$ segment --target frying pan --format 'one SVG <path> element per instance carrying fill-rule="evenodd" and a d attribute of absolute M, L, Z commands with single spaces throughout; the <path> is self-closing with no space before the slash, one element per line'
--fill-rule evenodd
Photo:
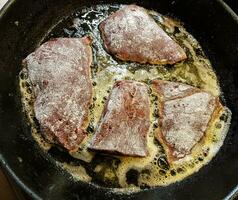
<path fill-rule="evenodd" d="M 215 200 L 235 195 L 238 188 L 234 189 L 238 183 L 238 85 L 238 18 L 235 14 L 226 4 L 219 0 L 146 0 L 142 1 L 120 0 L 54 0 L 10 0 L 0 13 L 0 155 L 1 165 L 16 182 L 22 188 L 34 199 L 150 199 L 204 199 Z M 211 61 L 220 82 L 226 104 L 233 113 L 231 125 L 223 146 L 211 162 L 196 173 L 183 180 L 165 187 L 158 187 L 131 194 L 117 194 L 106 188 L 73 181 L 70 175 L 57 167 L 50 155 L 41 151 L 31 135 L 30 129 L 22 109 L 18 84 L 18 75 L 21 68 L 21 60 L 34 50 L 39 43 L 57 22 L 74 11 L 83 7 L 104 3 L 119 3 L 126 4 L 135 3 L 149 9 L 153 9 L 163 14 L 171 15 L 183 21 L 187 30 L 197 38 L 208 57 Z M 232 191 L 231 195 L 227 196 Z"/>

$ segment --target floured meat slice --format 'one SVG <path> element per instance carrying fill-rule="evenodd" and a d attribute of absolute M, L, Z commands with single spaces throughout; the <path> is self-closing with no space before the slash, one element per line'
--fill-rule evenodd
<path fill-rule="evenodd" d="M 187 58 L 185 53 L 183 49 L 164 32 L 157 24 L 152 17 L 149 16 L 144 8 L 134 5 L 129 5 L 123 7 L 123 8 L 112 14 L 101 23 L 99 27 L 106 50 L 110 53 L 115 55 L 118 58 L 125 61 L 133 61 L 141 63 L 162 64 L 173 64 L 177 62 L 181 61 Z"/>
<path fill-rule="evenodd" d="M 114 85 L 102 115 L 95 134 L 91 142 L 90 149 L 97 150 L 112 153 L 117 153 L 125 155 L 136 156 L 147 156 L 147 135 L 149 130 L 150 124 L 150 105 L 149 101 L 148 88 L 145 84 L 134 81 L 117 81 Z"/>
<path fill-rule="evenodd" d="M 85 37 L 80 39 L 74 38 L 59 38 L 51 40 L 43 44 L 37 49 L 23 60 L 23 64 L 28 70 L 29 77 L 32 84 L 35 97 L 35 101 L 34 105 L 35 115 L 40 124 L 43 134 L 50 142 L 59 144 L 68 150 L 76 150 L 86 135 L 84 129 L 87 119 L 92 97 L 92 86 L 90 76 L 90 67 L 92 60 L 92 53 L 90 45 L 91 41 L 89 37 Z"/>
<path fill-rule="evenodd" d="M 209 125 L 209 121 L 215 117 L 218 112 L 222 107 L 220 103 L 218 98 L 209 93 L 199 89 L 185 84 L 158 80 L 154 80 L 152 84 L 153 84 L 153 88 L 157 93 L 159 97 L 159 124 L 160 130 L 156 136 L 159 140 L 164 145 L 167 152 L 168 158 L 169 161 L 179 159 L 184 157 L 191 152 L 192 148 L 201 140 L 205 133 Z"/>

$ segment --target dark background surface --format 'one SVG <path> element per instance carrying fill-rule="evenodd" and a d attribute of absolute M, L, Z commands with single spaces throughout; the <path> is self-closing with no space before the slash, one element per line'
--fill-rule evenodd
<path fill-rule="evenodd" d="M 68 6 L 62 0 L 57 2 L 65 7 L 58 6 L 54 9 L 50 8 L 56 1 L 38 1 L 40 5 L 33 1 L 19 1 L 18 8 L 11 10 L 0 23 L 0 27 L 5 27 L 7 32 L 0 31 L 0 37 L 5 39 L 5 42 L 0 42 L 0 74 L 6 74 L 0 81 L 0 92 L 6 96 L 0 95 L 0 116 L 4 113 L 6 114 L 4 118 L 0 118 L 0 130 L 1 134 L 7 131 L 10 136 L 3 135 L 1 142 L 6 142 L 0 145 L 1 157 L 6 158 L 4 167 L 9 169 L 9 165 L 14 170 L 24 183 L 31 187 L 27 188 L 35 191 L 34 196 L 41 195 L 43 198 L 49 195 L 53 199 L 82 199 L 90 196 L 97 197 L 111 198 L 110 194 L 102 196 L 105 191 L 98 191 L 94 188 L 90 188 L 84 185 L 77 185 L 70 182 L 69 177 L 56 169 L 47 156 L 41 154 L 36 147 L 32 148 L 25 148 L 34 146 L 34 141 L 28 138 L 29 130 L 20 123 L 19 118 L 23 115 L 15 110 L 19 108 L 19 95 L 15 88 L 15 84 L 14 80 L 19 71 L 19 63 L 21 59 L 34 49 L 37 42 L 42 36 L 40 30 L 42 33 L 54 23 L 54 19 L 56 20 L 71 11 L 72 7 Z M 225 145 L 209 166 L 204 168 L 197 174 L 179 184 L 172 185 L 166 189 L 154 190 L 137 195 L 132 196 L 131 198 L 147 199 L 207 199 L 205 195 L 211 195 L 209 199 L 218 199 L 223 197 L 235 186 L 238 181 L 238 177 L 236 171 L 238 164 L 237 154 L 238 150 L 238 137 L 233 134 L 237 131 L 237 126 L 234 122 L 237 118 L 237 96 L 238 74 L 236 68 L 238 64 L 237 60 L 238 56 L 237 49 L 237 23 L 231 22 L 230 17 L 221 7 L 212 0 L 195 1 L 187 0 L 187 3 L 180 3 L 183 1 L 176 1 L 168 9 L 166 1 L 153 3 L 153 1 L 145 3 L 145 7 L 156 9 L 158 3 L 158 11 L 164 14 L 171 12 L 183 20 L 192 34 L 199 40 L 216 69 L 218 76 L 226 78 L 221 79 L 223 91 L 231 109 L 235 115 L 233 121 L 228 137 L 225 142 Z M 17 28 L 8 24 L 20 19 L 25 23 L 23 27 Z M 234 0 L 226 1 L 237 11 L 237 4 Z M 23 157 L 26 163 L 19 163 L 16 158 L 19 156 Z M 71 194 L 62 194 L 63 190 L 68 190 Z M 1 103 L 7 106 L 1 109 Z M 29 4 L 24 7 L 25 2 L 29 2 Z M 177 6 L 177 11 L 173 10 Z M 8 152 L 4 150 L 8 148 Z M 8 72 L 4 71 L 6 68 Z M 15 158 L 10 159 L 11 156 Z"/>

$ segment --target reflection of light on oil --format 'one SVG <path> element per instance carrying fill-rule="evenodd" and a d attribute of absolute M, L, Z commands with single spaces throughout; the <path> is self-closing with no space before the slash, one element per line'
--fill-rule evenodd
<path fill-rule="evenodd" d="M 149 156 L 143 158 L 139 158 L 123 156 L 104 156 L 87 150 L 87 146 L 92 136 L 98 121 L 102 112 L 103 107 L 112 87 L 113 83 L 117 80 L 126 79 L 138 80 L 150 84 L 150 80 L 158 78 L 164 80 L 178 81 L 192 85 L 208 91 L 217 96 L 220 94 L 220 89 L 210 63 L 205 57 L 198 43 L 180 24 L 180 23 L 164 17 L 155 12 L 150 11 L 150 13 L 160 26 L 167 30 L 169 35 L 179 43 L 186 51 L 188 59 L 173 66 L 151 65 L 121 62 L 114 59 L 104 51 L 98 28 L 98 25 L 109 13 L 118 9 L 119 5 L 105 5 L 81 10 L 73 14 L 61 22 L 53 29 L 49 35 L 51 37 L 81 37 L 88 34 L 93 38 L 93 56 L 94 63 L 92 67 L 92 73 L 94 96 L 89 119 L 88 136 L 81 145 L 79 151 L 75 153 L 70 153 L 73 157 L 81 160 L 89 165 L 74 164 L 56 161 L 57 163 L 73 175 L 74 179 L 88 182 L 92 182 L 98 184 L 107 183 L 107 186 L 118 185 L 125 189 L 113 189 L 118 192 L 134 192 L 141 188 L 145 188 L 151 186 L 166 185 L 180 180 L 197 171 L 204 165 L 209 162 L 219 149 L 223 142 L 230 119 L 230 113 L 228 109 L 224 109 L 220 114 L 223 117 L 217 119 L 211 123 L 206 135 L 199 144 L 197 144 L 190 155 L 170 165 L 167 162 L 163 148 L 154 137 L 155 131 L 158 126 L 158 116 L 156 113 L 158 108 L 156 96 L 151 91 L 151 123 L 150 132 L 148 135 L 148 144 Z M 39 127 L 34 116 L 34 112 L 33 105 L 34 99 L 27 75 L 27 73 L 24 69 L 20 75 L 20 86 L 22 94 L 22 101 L 32 127 L 32 135 L 42 148 L 47 152 L 52 146 L 46 142 L 39 132 Z M 133 180 L 127 180 L 133 177 Z M 135 173 L 130 176 L 131 172 Z"/>

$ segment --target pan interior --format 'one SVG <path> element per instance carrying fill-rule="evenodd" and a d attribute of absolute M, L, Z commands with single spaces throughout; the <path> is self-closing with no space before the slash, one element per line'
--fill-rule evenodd
<path fill-rule="evenodd" d="M 156 65 L 140 64 L 120 61 L 110 55 L 104 50 L 98 26 L 109 14 L 119 9 L 123 5 L 113 4 L 108 4 L 84 8 L 73 13 L 69 16 L 61 20 L 48 34 L 42 42 L 58 37 L 75 37 L 79 38 L 86 35 L 90 35 L 93 40 L 93 64 L 91 67 L 94 93 L 93 100 L 93 104 L 90 109 L 90 115 L 87 128 L 88 136 L 83 142 L 78 152 L 71 154 L 71 155 L 58 147 L 47 143 L 41 135 L 37 121 L 34 116 L 34 108 L 33 110 L 34 99 L 30 82 L 28 78 L 27 72 L 24 68 L 20 75 L 20 85 L 22 96 L 22 102 L 25 111 L 31 124 L 33 136 L 43 150 L 48 152 L 60 167 L 66 170 L 74 177 L 75 181 L 79 180 L 92 183 L 97 185 L 116 189 L 122 191 L 137 190 L 155 186 L 164 186 L 183 179 L 188 176 L 196 172 L 203 166 L 208 163 L 217 152 L 222 144 L 225 137 L 230 119 L 230 111 L 226 108 L 220 113 L 220 117 L 209 125 L 209 127 L 204 138 L 193 150 L 191 154 L 185 158 L 172 164 L 168 164 L 164 149 L 154 137 L 156 131 L 158 126 L 158 108 L 156 102 L 156 96 L 151 90 L 151 123 L 150 132 L 148 136 L 148 144 L 149 156 L 144 158 L 138 158 L 123 156 L 114 156 L 92 152 L 87 150 L 87 146 L 95 131 L 101 113 L 113 84 L 117 80 L 135 80 L 144 82 L 150 86 L 151 80 L 156 79 L 177 81 L 197 87 L 210 92 L 214 95 L 222 98 L 218 80 L 209 60 L 205 56 L 201 47 L 195 38 L 185 30 L 182 23 L 177 20 L 164 16 L 154 11 L 147 11 L 155 20 L 167 33 L 171 37 L 181 45 L 186 51 L 188 59 L 174 65 Z"/>

